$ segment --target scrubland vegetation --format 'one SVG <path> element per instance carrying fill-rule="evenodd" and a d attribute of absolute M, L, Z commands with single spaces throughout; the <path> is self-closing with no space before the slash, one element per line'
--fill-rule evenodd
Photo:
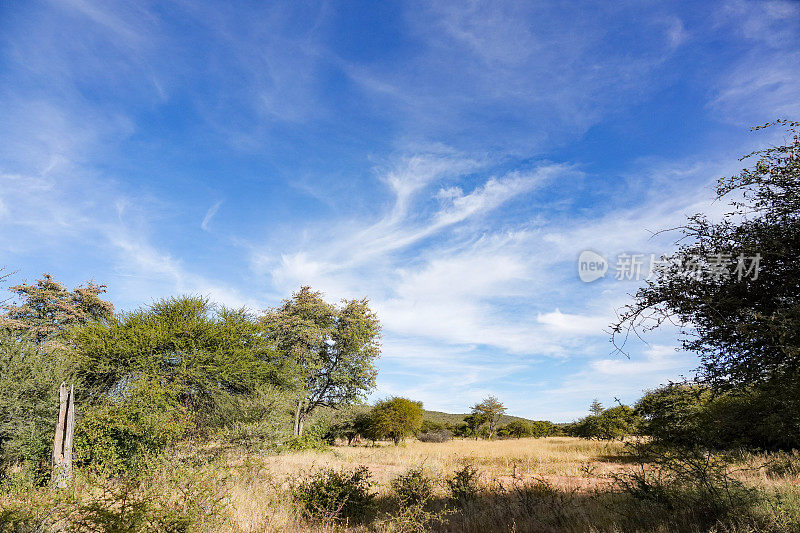
<path fill-rule="evenodd" d="M 795 123 L 788 123 L 793 143 L 761 152 L 754 168 L 719 183 L 719 197 L 737 193 L 729 217 L 714 223 L 700 215 L 690 218 L 671 266 L 639 291 L 613 328 L 618 347 L 624 351 L 624 337 L 672 319 L 683 325 L 684 347 L 700 355 L 701 368 L 696 381 L 668 384 L 647 393 L 633 406 L 591 404 L 589 415 L 568 425 L 508 417 L 501 399 L 489 395 L 459 419 L 426 415 L 421 402 L 397 396 L 366 405 L 365 395 L 375 387 L 381 325 L 365 299 L 332 304 L 307 286 L 261 315 L 218 306 L 201 297 L 172 297 L 132 312 L 118 313 L 103 298 L 105 287 L 91 283 L 71 291 L 51 277 L 10 287 L 15 299 L 5 306 L 0 330 L 0 531 L 465 531 L 800 531 L 800 301 L 800 142 Z M 52 450 L 62 381 L 75 386 L 76 427 L 71 471 L 54 472 Z M 685 275 L 685 262 L 716 253 L 736 269 L 738 256 L 763 254 L 758 277 Z M 51 483 L 56 477 L 68 479 L 63 488 Z"/>
<path fill-rule="evenodd" d="M 671 531 L 786 531 L 797 530 L 800 517 L 800 457 L 784 454 L 769 455 L 745 453 L 731 458 L 724 471 L 715 463 L 696 465 L 642 463 L 626 453 L 627 444 L 619 441 L 591 441 L 570 437 L 492 441 L 463 439 L 442 443 L 408 442 L 404 445 L 338 446 L 327 450 L 263 454 L 209 444 L 199 447 L 181 446 L 146 464 L 136 478 L 114 479 L 81 472 L 67 491 L 54 492 L 47 487 L 8 486 L 0 501 L 6 529 L 33 530 L 43 524 L 75 530 L 102 531 L 172 530 L 260 532 L 265 531 Z"/>

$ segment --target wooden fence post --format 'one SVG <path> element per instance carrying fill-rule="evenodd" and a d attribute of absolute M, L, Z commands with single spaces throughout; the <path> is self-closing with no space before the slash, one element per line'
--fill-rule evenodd
<path fill-rule="evenodd" d="M 71 385 L 69 391 L 63 382 L 59 389 L 60 408 L 58 422 L 56 427 L 52 457 L 53 463 L 52 481 L 60 488 L 65 488 L 72 475 L 72 445 L 74 433 L 74 385 Z"/>

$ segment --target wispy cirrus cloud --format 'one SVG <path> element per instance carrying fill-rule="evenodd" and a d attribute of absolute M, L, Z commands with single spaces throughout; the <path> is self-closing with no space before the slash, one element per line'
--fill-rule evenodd
<path fill-rule="evenodd" d="M 220 200 L 215 203 L 207 210 L 205 215 L 200 225 L 201 229 L 207 231 L 210 223 L 212 219 L 217 213 L 223 202 L 224 201 Z"/>

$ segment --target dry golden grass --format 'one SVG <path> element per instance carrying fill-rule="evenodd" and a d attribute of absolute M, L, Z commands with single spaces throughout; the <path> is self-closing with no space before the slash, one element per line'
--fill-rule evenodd
<path fill-rule="evenodd" d="M 479 533 L 498 531 L 521 532 L 711 531 L 693 526 L 691 514 L 674 515 L 658 506 L 635 500 L 615 490 L 610 475 L 633 466 L 625 463 L 624 443 L 593 441 L 564 437 L 494 441 L 455 440 L 444 443 L 408 442 L 400 446 L 337 446 L 326 451 L 285 453 L 278 455 L 251 453 L 236 449 L 211 446 L 200 449 L 190 446 L 160 460 L 147 477 L 144 490 L 151 504 L 163 504 L 163 508 L 192 509 L 200 518 L 193 530 L 220 533 L 300 532 L 395 533 L 410 531 L 393 520 L 399 509 L 391 494 L 390 481 L 402 472 L 421 467 L 438 481 L 430 510 L 452 509 L 444 522 L 429 524 L 429 531 Z M 309 521 L 291 499 L 291 483 L 320 468 L 349 469 L 364 465 L 371 471 L 378 508 L 364 525 Z M 741 459 L 737 477 L 766 494 L 781 495 L 760 505 L 756 510 L 776 525 L 769 531 L 800 530 L 800 492 L 797 475 L 769 476 L 762 467 L 765 457 L 758 453 Z M 480 471 L 480 491 L 478 497 L 467 504 L 455 505 L 448 497 L 445 480 L 468 463 Z M 45 489 L 36 492 L 0 494 L 0 519 L 4 506 L 15 505 L 25 507 L 25 498 L 46 515 L 56 502 L 51 490 Z M 76 509 L 76 502 L 91 500 L 93 488 L 84 481 L 73 486 L 73 503 L 65 502 L 66 508 Z M 218 494 L 225 506 L 217 517 L 206 512 Z M 730 532 L 763 530 L 737 526 L 723 529 Z"/>
<path fill-rule="evenodd" d="M 476 466 L 487 479 L 509 479 L 544 478 L 557 486 L 590 488 L 605 481 L 603 475 L 619 469 L 621 465 L 615 461 L 624 445 L 619 442 L 592 441 L 569 437 L 553 437 L 544 439 L 484 440 L 454 440 L 444 443 L 428 443 L 409 441 L 403 445 L 363 446 L 352 447 L 338 446 L 327 452 L 303 452 L 264 458 L 264 464 L 272 472 L 280 476 L 294 476 L 300 472 L 323 466 L 337 468 L 364 465 L 368 467 L 383 488 L 392 477 L 411 468 L 422 466 L 434 475 L 449 476 L 457 469 L 468 463 Z"/>
<path fill-rule="evenodd" d="M 600 442 L 567 437 L 553 437 L 544 439 L 523 439 L 492 441 L 454 440 L 444 443 L 427 443 L 411 440 L 399 446 L 387 444 L 376 446 L 337 446 L 327 451 L 310 451 L 268 456 L 232 454 L 227 459 L 235 473 L 230 486 L 230 518 L 219 531 L 233 529 L 243 532 L 284 531 L 352 531 L 366 530 L 365 526 L 349 528 L 330 524 L 307 523 L 286 498 L 288 483 L 318 468 L 349 469 L 363 465 L 369 467 L 378 496 L 389 497 L 389 480 L 410 469 L 422 467 L 431 475 L 441 480 L 452 476 L 454 472 L 469 463 L 479 469 L 482 485 L 489 491 L 506 490 L 539 479 L 545 480 L 556 489 L 570 493 L 587 493 L 610 483 L 604 475 L 623 466 L 615 461 L 624 445 L 619 442 Z M 445 497 L 444 485 L 440 484 L 437 489 L 441 497 Z"/>
<path fill-rule="evenodd" d="M 233 455 L 228 458 L 237 473 L 231 483 L 230 498 L 231 517 L 220 530 L 233 529 L 243 532 L 282 531 L 366 531 L 365 526 L 347 527 L 329 524 L 307 523 L 285 497 L 286 489 L 290 481 L 321 467 L 340 469 L 365 465 L 372 471 L 377 495 L 388 497 L 390 479 L 412 468 L 423 467 L 429 474 L 442 481 L 467 464 L 475 465 L 480 472 L 482 485 L 491 493 L 522 485 L 534 479 L 545 479 L 556 489 L 571 493 L 588 492 L 609 482 L 603 475 L 622 466 L 614 461 L 623 446 L 618 442 L 602 442 L 563 437 L 546 438 L 495 441 L 455 440 L 444 443 L 426 443 L 410 441 L 400 446 L 338 446 L 326 452 L 309 451 L 265 457 Z M 483 512 L 484 519 L 500 523 L 504 518 Z M 494 511 L 504 515 L 508 511 L 496 503 L 492 505 Z M 440 484 L 437 490 L 444 500 L 444 485 Z M 453 531 L 467 531 L 465 524 Z"/>
<path fill-rule="evenodd" d="M 367 466 L 373 475 L 379 500 L 390 501 L 390 479 L 412 468 L 423 467 L 428 473 L 442 481 L 467 464 L 477 467 L 481 475 L 482 495 L 479 500 L 451 515 L 446 522 L 432 527 L 434 531 L 472 532 L 509 531 L 672 531 L 678 529 L 670 517 L 621 517 L 617 509 L 622 497 L 612 490 L 610 474 L 627 468 L 621 442 L 590 441 L 567 437 L 493 441 L 455 440 L 444 443 L 426 443 L 411 441 L 396 447 L 391 445 L 350 447 L 338 446 L 323 452 L 301 452 L 271 456 L 231 455 L 226 459 L 236 473 L 230 481 L 230 517 L 218 531 L 258 532 L 273 531 L 294 531 L 389 532 L 398 530 L 379 521 L 369 525 L 351 526 L 307 522 L 289 500 L 287 488 L 291 482 L 318 468 L 350 469 L 362 465 Z M 755 456 L 743 462 L 745 469 L 738 476 L 750 485 L 769 490 L 777 489 L 790 496 L 800 499 L 795 486 L 798 479 L 769 477 L 758 467 L 763 458 Z M 437 489 L 440 509 L 447 502 L 445 484 L 440 482 Z M 638 511 L 647 516 L 651 509 L 642 508 Z"/>

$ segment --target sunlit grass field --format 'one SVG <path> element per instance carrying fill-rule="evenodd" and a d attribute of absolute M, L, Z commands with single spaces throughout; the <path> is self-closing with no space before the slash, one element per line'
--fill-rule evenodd
<path fill-rule="evenodd" d="M 425 531 L 481 533 L 486 532 L 589 532 L 800 531 L 800 456 L 789 455 L 791 469 L 777 473 L 764 467 L 772 458 L 764 454 L 742 454 L 732 467 L 733 475 L 760 496 L 747 510 L 745 520 L 723 522 L 710 527 L 696 525 L 691 505 L 671 507 L 653 501 L 637 499 L 622 490 L 613 475 L 638 468 L 625 453 L 626 443 L 552 437 L 487 441 L 455 440 L 443 443 L 425 443 L 410 439 L 398 447 L 384 442 L 376 446 L 335 446 L 325 450 L 277 453 L 210 444 L 199 446 L 186 443 L 145 467 L 129 493 L 124 480 L 98 482 L 81 470 L 69 490 L 57 493 L 50 488 L 13 490 L 0 494 L 0 519 L 5 509 L 34 509 L 36 520 L 53 525 L 40 531 L 163 531 L 163 520 L 154 527 L 124 527 L 136 521 L 136 513 L 175 516 L 175 527 L 168 530 L 247 533 L 264 532 L 353 532 L 398 533 Z M 367 519 L 358 521 L 310 519 L 293 496 L 292 486 L 323 468 L 349 471 L 363 466 L 369 469 L 375 501 Z M 420 467 L 433 480 L 434 494 L 426 508 L 439 517 L 421 524 L 397 519 L 400 508 L 390 482 L 399 475 Z M 450 496 L 447 481 L 467 464 L 478 470 L 476 497 L 468 502 L 455 502 Z M 104 527 L 80 527 L 92 515 L 92 524 L 105 523 Z"/>
<path fill-rule="evenodd" d="M 616 462 L 624 443 L 587 440 L 569 437 L 553 437 L 538 439 L 532 438 L 488 441 L 484 440 L 460 439 L 442 443 L 427 443 L 411 440 L 399 446 L 388 444 L 377 446 L 337 446 L 326 452 L 302 452 L 265 458 L 265 464 L 277 475 L 293 475 L 300 471 L 320 466 L 347 467 L 366 465 L 373 472 L 378 483 L 385 484 L 392 477 L 410 468 L 423 466 L 434 475 L 446 476 L 466 464 L 475 465 L 486 478 L 497 479 L 513 478 L 522 479 L 532 477 L 545 478 L 558 484 L 571 483 L 587 486 L 586 480 L 601 481 L 600 474 L 618 469 L 621 465 Z"/>
<path fill-rule="evenodd" d="M 445 522 L 430 526 L 432 531 L 627 531 L 632 529 L 671 532 L 677 527 L 669 517 L 635 516 L 621 521 L 619 504 L 623 498 L 616 489 L 610 474 L 630 468 L 623 453 L 624 443 L 586 440 L 568 437 L 551 437 L 492 441 L 456 440 L 444 443 L 425 443 L 411 440 L 397 447 L 388 444 L 377 446 L 336 447 L 324 452 L 301 452 L 271 456 L 231 455 L 227 458 L 238 472 L 232 480 L 229 518 L 217 531 L 395 531 L 391 526 L 332 524 L 305 521 L 286 497 L 286 488 L 292 481 L 322 467 L 351 468 L 363 465 L 370 469 L 379 501 L 391 498 L 390 479 L 410 469 L 422 467 L 441 482 L 467 463 L 478 469 L 484 496 L 467 508 L 450 515 Z M 748 485 L 780 494 L 784 501 L 796 505 L 800 495 L 796 476 L 769 477 L 759 467 L 766 460 L 760 456 L 752 456 L 742 461 L 738 475 Z M 436 485 L 442 506 L 447 502 L 445 482 Z M 765 507 L 765 514 L 774 511 Z"/>
<path fill-rule="evenodd" d="M 533 480 L 545 480 L 555 488 L 566 493 L 591 493 L 610 482 L 605 475 L 623 467 L 616 461 L 624 445 L 620 442 L 593 441 L 568 437 L 553 437 L 540 439 L 484 440 L 460 439 L 442 443 L 424 443 L 412 439 L 397 447 L 387 443 L 376 446 L 337 446 L 328 451 L 309 451 L 263 457 L 232 454 L 228 460 L 238 468 L 237 480 L 232 484 L 231 518 L 222 529 L 234 527 L 240 531 L 317 531 L 324 525 L 307 523 L 298 517 L 288 502 L 274 497 L 292 480 L 322 467 L 350 469 L 362 465 L 367 466 L 372 474 L 378 497 L 390 497 L 389 481 L 409 469 L 421 467 L 437 479 L 443 480 L 468 463 L 478 468 L 481 483 L 488 493 L 507 491 Z M 507 531 L 503 517 L 484 512 L 484 518 L 494 519 L 493 530 Z M 324 529 L 367 531 L 365 526 L 346 527 L 327 524 Z M 439 483 L 437 488 L 442 500 L 446 499 L 445 483 Z M 479 531 L 482 526 L 476 523 L 474 528 L 467 524 L 461 524 L 462 530 Z M 503 509 L 493 509 L 502 515 Z"/>

